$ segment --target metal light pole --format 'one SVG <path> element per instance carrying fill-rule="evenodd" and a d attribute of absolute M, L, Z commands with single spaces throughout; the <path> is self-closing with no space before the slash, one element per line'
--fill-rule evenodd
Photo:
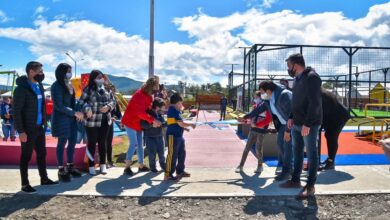
<path fill-rule="evenodd" d="M 359 75 L 358 70 L 358 66 L 353 66 L 351 67 L 355 67 L 355 85 L 356 83 L 355 88 L 356 86 L 355 91 L 355 108 L 359 107 L 358 106 L 357 98 L 358 94 L 357 96 L 358 90 L 358 79 Z"/>
<path fill-rule="evenodd" d="M 64 53 L 71 59 L 72 59 L 73 63 L 74 62 L 75 76 L 76 78 L 77 76 L 77 63 L 76 59 L 74 59 L 68 52 Z M 85 59 L 80 59 L 83 60 Z"/>
<path fill-rule="evenodd" d="M 151 0 L 150 3 L 150 33 L 149 58 L 149 78 L 154 76 L 154 0 Z"/>

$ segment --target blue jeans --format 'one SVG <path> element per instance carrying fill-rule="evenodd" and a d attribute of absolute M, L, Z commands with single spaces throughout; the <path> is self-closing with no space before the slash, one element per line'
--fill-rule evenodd
<path fill-rule="evenodd" d="M 290 173 L 292 170 L 293 153 L 292 152 L 292 143 L 291 139 L 289 142 L 284 141 L 284 133 L 286 129 L 286 125 L 281 125 L 278 131 L 277 136 L 277 143 L 279 151 L 279 162 L 282 166 L 282 172 L 285 173 Z"/>
<path fill-rule="evenodd" d="M 63 153 L 64 155 L 64 150 L 66 143 L 68 143 L 67 148 L 67 163 L 73 163 L 75 147 L 77 139 L 77 130 L 78 129 L 74 128 L 70 131 L 71 133 L 69 138 L 64 137 L 60 137 L 58 138 L 57 149 L 56 154 L 57 152 L 57 165 L 60 166 L 64 166 L 64 158 Z"/>
<path fill-rule="evenodd" d="M 11 140 L 15 138 L 15 131 L 13 123 L 9 124 L 4 124 L 3 122 L 2 126 L 2 130 L 4 135 L 5 140 L 9 140 L 8 139 L 10 136 Z"/>
<path fill-rule="evenodd" d="M 161 137 L 145 137 L 146 148 L 147 148 L 149 159 L 149 166 L 151 170 L 157 169 L 156 168 L 156 154 L 158 155 L 159 161 L 160 166 L 162 170 L 165 170 L 166 168 L 164 152 L 164 145 L 163 136 L 159 136 Z"/>
<path fill-rule="evenodd" d="M 133 156 L 137 145 L 137 147 L 138 163 L 142 164 L 144 163 L 143 158 L 144 160 L 143 147 L 143 132 L 134 130 L 125 126 L 126 131 L 128 136 L 129 142 L 129 146 L 126 157 L 126 160 L 132 161 L 132 158 Z"/>
<path fill-rule="evenodd" d="M 319 130 L 320 126 L 314 126 L 310 127 L 310 131 L 308 136 L 302 137 L 301 132 L 302 126 L 294 125 L 291 132 L 294 154 L 294 169 L 292 177 L 292 181 L 296 182 L 300 181 L 300 177 L 302 170 L 303 166 L 304 154 L 304 148 L 306 145 L 309 166 L 308 175 L 307 185 L 313 186 L 315 184 L 317 177 L 317 172 L 319 164 L 318 153 L 318 144 Z"/>

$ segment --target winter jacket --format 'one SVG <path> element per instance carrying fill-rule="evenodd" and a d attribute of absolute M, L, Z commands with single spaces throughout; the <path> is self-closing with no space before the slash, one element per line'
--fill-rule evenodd
<path fill-rule="evenodd" d="M 167 124 L 163 116 L 162 115 L 157 113 L 153 110 L 148 110 L 147 113 L 157 120 L 161 122 L 162 126 L 154 128 L 151 123 L 148 122 L 144 120 L 141 120 L 141 127 L 143 128 L 145 137 L 158 137 L 163 136 L 163 127 L 166 127 L 167 125 Z"/>
<path fill-rule="evenodd" d="M 134 94 L 129 102 L 124 114 L 122 118 L 122 124 L 131 129 L 138 131 L 142 131 L 141 124 L 141 120 L 144 120 L 150 123 L 150 124 L 153 123 L 154 119 L 151 115 L 147 114 L 147 110 L 151 109 L 152 103 L 153 100 L 151 95 L 149 95 L 142 91 L 142 89 L 138 89 Z"/>
<path fill-rule="evenodd" d="M 13 103 L 13 107 L 14 123 L 15 128 L 19 134 L 21 133 L 34 134 L 37 127 L 38 109 L 38 101 L 37 96 L 29 84 L 27 76 L 22 76 L 17 78 L 16 83 L 17 86 L 14 91 Z M 46 112 L 43 86 L 39 82 L 39 88 L 41 92 L 42 98 L 42 121 L 45 128 L 47 127 L 46 116 Z"/>

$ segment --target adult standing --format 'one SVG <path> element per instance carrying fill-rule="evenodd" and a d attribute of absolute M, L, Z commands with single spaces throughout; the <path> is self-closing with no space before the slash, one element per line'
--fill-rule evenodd
<path fill-rule="evenodd" d="M 74 168 L 73 165 L 74 154 L 77 137 L 77 121 L 82 121 L 84 117 L 83 113 L 76 110 L 75 92 L 70 80 L 72 76 L 72 68 L 69 64 L 61 63 L 56 67 L 55 74 L 56 80 L 51 87 L 51 95 L 53 103 L 52 123 L 51 128 L 52 132 L 52 136 L 58 138 L 57 147 L 57 153 L 58 177 L 60 181 L 67 182 L 71 180 L 71 176 L 76 177 L 80 177 L 81 173 Z M 65 169 L 64 158 L 64 150 L 67 143 L 67 163 Z"/>
<path fill-rule="evenodd" d="M 150 170 L 144 165 L 143 142 L 143 132 L 141 126 L 141 120 L 147 121 L 148 123 L 153 124 L 153 127 L 157 127 L 161 126 L 161 122 L 160 122 L 147 113 L 147 110 L 150 110 L 152 106 L 154 92 L 159 90 L 159 78 L 156 76 L 152 76 L 154 77 L 149 78 L 141 88 L 135 92 L 128 104 L 122 119 L 122 124 L 124 125 L 128 135 L 129 141 L 129 146 L 126 157 L 126 166 L 123 173 L 132 176 L 133 174 L 131 169 L 132 159 L 137 145 L 137 151 L 139 167 L 139 172 L 146 172 Z"/>
<path fill-rule="evenodd" d="M 282 172 L 274 179 L 278 181 L 286 180 L 291 178 L 292 164 L 292 144 L 290 136 L 290 130 L 287 126 L 287 122 L 289 117 L 291 113 L 292 97 L 292 92 L 289 90 L 271 81 L 262 81 L 259 86 L 259 90 L 262 94 L 266 95 L 266 99 L 270 100 L 268 101 L 269 109 L 271 109 L 272 114 L 276 117 L 273 117 L 275 126 L 277 131 L 277 143 L 279 151 L 279 155 L 278 160 L 282 167 Z"/>
<path fill-rule="evenodd" d="M 21 142 L 21 149 L 20 170 L 22 187 L 21 190 L 28 193 L 32 193 L 36 191 L 30 184 L 28 178 L 28 164 L 31 159 L 33 151 L 35 149 L 38 168 L 41 181 L 41 185 L 49 185 L 58 184 L 58 182 L 49 179 L 46 168 L 46 148 L 45 133 L 47 125 L 46 120 L 46 113 L 44 95 L 44 90 L 42 84 L 44 77 L 42 66 L 39 62 L 32 61 L 27 64 L 26 69 L 27 76 L 20 76 L 16 81 L 17 86 L 14 92 L 14 103 L 13 108 L 15 128 L 19 134 L 19 138 Z"/>
<path fill-rule="evenodd" d="M 323 122 L 320 131 L 320 136 L 321 134 L 322 128 L 325 132 L 325 136 L 327 144 L 328 156 L 326 160 L 322 162 L 320 166 L 321 170 L 331 170 L 335 168 L 335 161 L 338 148 L 338 139 L 341 132 L 343 128 L 347 122 L 351 117 L 347 108 L 338 101 L 336 96 L 332 93 L 323 89 L 321 92 L 322 96 L 323 118 Z M 321 138 L 319 138 L 319 150 L 321 147 Z M 320 150 L 319 151 L 319 157 L 320 155 Z"/>
<path fill-rule="evenodd" d="M 298 196 L 298 198 L 303 199 L 314 195 L 315 191 L 315 185 L 317 177 L 317 172 L 319 164 L 318 153 L 318 136 L 320 127 L 322 123 L 322 117 L 323 113 L 322 109 L 321 86 L 322 81 L 313 68 L 305 66 L 304 57 L 300 54 L 293 54 L 286 60 L 288 68 L 289 75 L 295 78 L 293 90 L 292 107 L 292 113 L 288 122 L 288 127 L 291 128 L 292 141 L 293 145 L 294 168 L 291 180 L 289 180 L 280 186 L 284 188 L 301 188 L 300 176 L 303 168 L 304 148 L 306 146 L 309 165 L 308 177 L 306 186 L 301 191 Z"/>
<path fill-rule="evenodd" d="M 100 174 L 107 174 L 106 159 L 106 141 L 108 136 L 109 128 L 112 123 L 111 112 L 114 108 L 114 101 L 111 95 L 104 87 L 104 81 L 105 83 L 104 74 L 98 70 L 93 70 L 90 74 L 88 84 L 81 95 L 79 103 L 87 117 L 84 123 L 87 135 L 87 151 L 89 166 L 89 171 L 90 175 L 96 175 L 94 158 L 96 146 L 98 143 L 99 155 Z"/>

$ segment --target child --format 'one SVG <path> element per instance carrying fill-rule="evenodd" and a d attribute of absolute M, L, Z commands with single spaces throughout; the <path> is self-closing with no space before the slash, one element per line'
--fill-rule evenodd
<path fill-rule="evenodd" d="M 164 170 L 166 169 L 165 159 L 164 152 L 163 127 L 167 126 L 164 118 L 162 115 L 161 110 L 162 112 L 165 105 L 164 100 L 160 98 L 155 98 L 152 104 L 152 109 L 147 111 L 152 117 L 161 122 L 162 126 L 158 127 L 154 127 L 148 122 L 144 120 L 141 120 L 141 126 L 144 131 L 145 142 L 149 157 L 149 165 L 151 172 L 156 173 L 159 171 L 156 168 L 156 152 L 158 156 L 161 169 Z"/>
<path fill-rule="evenodd" d="M 170 98 L 170 106 L 167 113 L 167 125 L 168 123 L 167 131 L 168 149 L 168 153 L 166 161 L 166 165 L 165 174 L 164 180 L 170 180 L 177 181 L 183 177 L 190 177 L 189 173 L 185 172 L 185 159 L 186 155 L 185 146 L 185 141 L 183 135 L 184 130 L 188 130 L 188 127 L 196 128 L 195 124 L 185 123 L 181 116 L 181 112 L 184 108 L 182 103 L 183 101 L 182 97 L 178 93 L 174 93 Z M 176 170 L 176 175 L 174 178 L 173 174 Z"/>
<path fill-rule="evenodd" d="M 4 136 L 3 141 L 8 141 L 8 138 L 9 136 L 11 141 L 15 141 L 16 137 L 15 136 L 15 132 L 13 120 L 12 111 L 12 106 L 11 101 L 9 97 L 5 97 L 4 100 L 4 101 L 1 105 L 1 117 L 3 120 L 2 124 L 2 128 Z"/>
<path fill-rule="evenodd" d="M 258 161 L 258 166 L 254 173 L 261 173 L 263 170 L 263 142 L 264 136 L 270 123 L 272 119 L 271 112 L 268 110 L 263 113 L 252 118 L 251 119 L 251 129 L 248 138 L 247 143 L 242 156 L 241 161 L 238 167 L 237 166 L 236 172 L 238 173 L 243 171 L 243 167 L 247 158 L 248 154 L 250 150 L 255 143 L 256 147 L 256 154 Z M 255 102 L 254 109 L 260 106 L 266 103 L 262 101 L 260 92 L 257 92 Z M 247 114 L 248 115 L 251 113 Z M 246 118 L 248 117 L 243 117 Z"/>

